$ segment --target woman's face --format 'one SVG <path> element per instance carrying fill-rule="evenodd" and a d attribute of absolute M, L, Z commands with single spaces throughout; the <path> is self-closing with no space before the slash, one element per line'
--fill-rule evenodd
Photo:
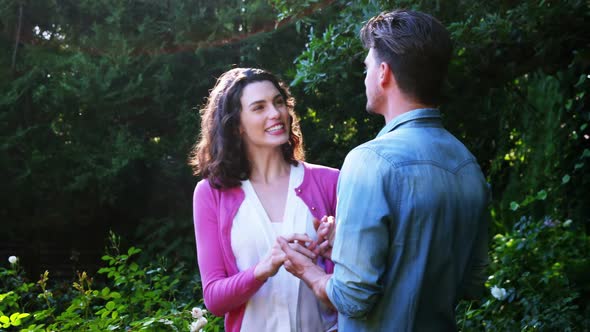
<path fill-rule="evenodd" d="M 241 104 L 240 121 L 240 132 L 243 140 L 247 148 L 250 153 L 254 152 L 259 149 L 276 148 L 285 143 L 289 140 L 290 127 L 288 110 L 286 102 L 278 90 L 271 81 L 261 81 L 251 83 L 245 86 L 240 99 Z"/>

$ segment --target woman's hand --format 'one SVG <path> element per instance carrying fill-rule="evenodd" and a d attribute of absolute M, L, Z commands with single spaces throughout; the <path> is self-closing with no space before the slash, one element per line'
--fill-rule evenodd
<path fill-rule="evenodd" d="M 254 273 L 255 278 L 261 281 L 265 281 L 276 274 L 287 258 L 285 254 L 281 248 L 279 243 L 275 241 L 268 255 L 264 259 L 259 262 L 255 268 Z M 309 243 L 313 240 L 306 234 L 294 234 L 284 237 L 294 249 L 311 259 L 315 259 L 316 255 L 305 247 L 306 243 Z"/>
<path fill-rule="evenodd" d="M 254 274 L 255 278 L 261 281 L 265 281 L 269 278 L 275 275 L 283 264 L 286 259 L 286 255 L 285 254 L 276 242 L 272 247 L 268 255 L 262 260 L 257 264 L 254 270 Z"/>
<path fill-rule="evenodd" d="M 327 259 L 331 259 L 332 249 L 334 241 L 336 227 L 335 220 L 333 216 L 325 216 L 319 221 L 314 219 L 314 227 L 317 233 L 317 240 L 308 247 L 308 249 L 312 250 L 315 254 L 323 257 Z"/>

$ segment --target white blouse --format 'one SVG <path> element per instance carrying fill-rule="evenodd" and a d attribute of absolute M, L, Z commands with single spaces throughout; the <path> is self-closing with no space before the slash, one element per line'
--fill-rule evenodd
<path fill-rule="evenodd" d="M 238 268 L 241 272 L 255 265 L 269 253 L 278 236 L 296 233 L 306 233 L 315 240 L 316 233 L 313 227 L 313 217 L 307 206 L 295 193 L 295 189 L 301 184 L 304 174 L 304 167 L 300 164 L 296 166 L 291 166 L 288 192 L 283 220 L 278 222 L 271 222 L 249 180 L 242 181 L 242 188 L 245 193 L 245 198 L 234 218 L 231 233 L 231 243 L 233 252 L 236 258 Z M 246 306 L 241 331 L 326 331 L 331 327 L 329 322 L 323 322 L 321 312 L 320 304 L 311 291 L 305 284 L 281 267 L 276 275 L 268 279 L 262 287 L 251 297 Z"/>

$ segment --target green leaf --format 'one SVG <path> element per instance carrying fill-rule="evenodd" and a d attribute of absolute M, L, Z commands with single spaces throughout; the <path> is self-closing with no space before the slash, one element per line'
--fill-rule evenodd
<path fill-rule="evenodd" d="M 590 157 L 590 150 L 588 149 L 584 149 L 584 151 L 582 155 L 582 158 L 585 158 Z"/>
<path fill-rule="evenodd" d="M 547 197 L 547 192 L 544 190 L 542 190 L 538 192 L 536 198 L 537 196 L 537 199 L 541 200 L 545 200 Z"/>
<path fill-rule="evenodd" d="M 562 183 L 565 184 L 569 182 L 570 180 L 570 176 L 566 174 L 567 175 L 564 175 L 562 179 Z"/>
<path fill-rule="evenodd" d="M 105 306 L 108 310 L 112 311 L 115 307 L 116 306 L 115 302 L 111 301 L 107 302 L 106 306 Z"/>
<path fill-rule="evenodd" d="M 141 252 L 141 249 L 136 248 L 134 247 L 130 247 L 128 250 L 128 255 L 130 256 Z"/>
<path fill-rule="evenodd" d="M 516 202 L 512 201 L 510 204 L 510 208 L 512 211 L 516 211 L 519 207 L 519 204 Z"/>
<path fill-rule="evenodd" d="M 1 302 L 7 297 L 14 293 L 13 291 L 9 291 L 8 293 L 0 294 L 0 302 Z"/>
<path fill-rule="evenodd" d="M 155 319 L 151 318 L 146 321 L 142 323 L 143 327 L 145 327 L 149 326 L 154 323 Z"/>
<path fill-rule="evenodd" d="M 524 200 L 524 201 L 521 202 L 521 206 L 526 206 L 535 201 L 536 197 L 530 196 L 532 195 L 527 195 Z"/>

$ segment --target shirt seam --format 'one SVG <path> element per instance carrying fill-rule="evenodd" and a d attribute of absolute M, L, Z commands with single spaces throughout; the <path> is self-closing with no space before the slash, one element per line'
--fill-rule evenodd
<path fill-rule="evenodd" d="M 477 164 L 476 159 L 472 157 L 466 159 L 458 164 L 456 167 L 452 168 L 447 167 L 436 161 L 427 159 L 421 160 L 412 160 L 399 162 L 393 161 L 386 157 L 382 154 L 376 149 L 370 146 L 364 146 L 354 149 L 357 150 L 367 150 L 372 152 L 379 157 L 395 168 L 398 169 L 405 166 L 409 166 L 423 164 L 435 166 L 456 175 L 461 169 L 470 164 Z"/>

